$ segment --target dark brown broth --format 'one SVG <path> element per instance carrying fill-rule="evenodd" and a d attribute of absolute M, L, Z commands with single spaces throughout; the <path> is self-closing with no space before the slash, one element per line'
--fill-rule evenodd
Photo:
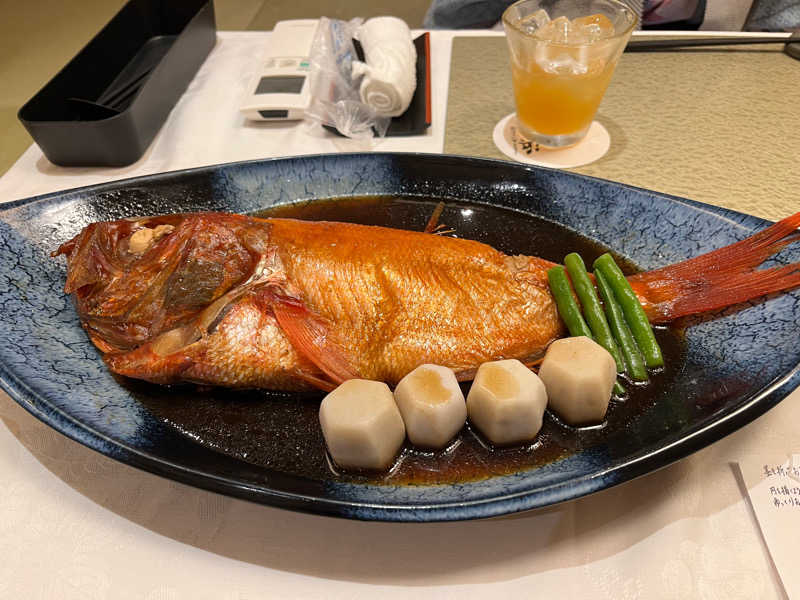
<path fill-rule="evenodd" d="M 320 393 L 298 394 L 267 391 L 236 391 L 219 388 L 201 391 L 191 386 L 164 387 L 129 381 L 125 384 L 154 415 L 202 445 L 231 456 L 270 469 L 313 479 L 395 484 L 432 484 L 474 480 L 533 468 L 596 445 L 625 432 L 631 422 L 648 409 L 678 375 L 683 360 L 684 344 L 679 330 L 659 327 L 656 332 L 668 365 L 644 386 L 627 385 L 628 398 L 611 402 L 604 424 L 578 429 L 566 426 L 549 413 L 534 443 L 510 448 L 493 448 L 467 425 L 446 451 L 424 453 L 406 445 L 392 471 L 384 474 L 339 473 L 328 461 L 318 419 Z M 588 264 L 609 249 L 564 227 L 529 214 L 488 205 L 448 201 L 439 222 L 455 230 L 457 236 L 482 241 L 506 253 L 533 255 L 560 262 L 567 253 L 577 250 Z M 423 230 L 439 199 L 391 197 L 366 197 L 289 204 L 263 212 L 259 216 L 339 221 Z M 625 272 L 636 272 L 635 265 L 619 260 Z M 470 384 L 463 384 L 465 395 Z"/>

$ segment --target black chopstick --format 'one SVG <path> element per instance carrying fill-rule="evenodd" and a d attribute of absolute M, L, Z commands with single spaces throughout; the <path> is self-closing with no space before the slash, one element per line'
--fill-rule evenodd
<path fill-rule="evenodd" d="M 625 49 L 626 52 L 633 52 L 654 51 L 686 47 L 721 46 L 759 44 L 784 44 L 796 42 L 800 42 L 800 36 L 795 35 L 786 37 L 754 37 L 750 38 L 742 37 L 687 38 L 678 38 L 655 40 L 648 40 L 644 39 L 629 41 Z"/>

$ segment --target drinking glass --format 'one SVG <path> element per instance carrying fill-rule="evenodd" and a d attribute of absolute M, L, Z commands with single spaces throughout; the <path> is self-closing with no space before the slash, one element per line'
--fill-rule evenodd
<path fill-rule="evenodd" d="M 510 6 L 504 13 L 502 19 L 509 47 L 518 126 L 524 137 L 545 147 L 562 148 L 579 142 L 586 134 L 612 77 L 615 67 L 637 22 L 637 17 L 633 10 L 619 0 L 522 0 Z"/>

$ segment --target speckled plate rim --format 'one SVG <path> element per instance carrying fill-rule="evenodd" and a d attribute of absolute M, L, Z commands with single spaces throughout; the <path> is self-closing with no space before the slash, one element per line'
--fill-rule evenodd
<path fill-rule="evenodd" d="M 118 461 L 173 480 L 258 503 L 315 514 L 365 520 L 412 522 L 451 521 L 495 517 L 543 507 L 582 497 L 665 467 L 718 440 L 755 419 L 773 407 L 800 385 L 800 363 L 751 395 L 747 401 L 732 409 L 721 411 L 654 450 L 640 453 L 610 468 L 571 480 L 512 493 L 463 502 L 419 503 L 396 503 L 362 502 L 351 499 L 322 498 L 267 488 L 191 468 L 113 439 L 84 424 L 40 397 L 0 361 L 0 385 L 12 399 L 39 420 L 73 440 Z M 450 160 L 465 163 L 495 164 L 533 173 L 552 169 L 498 160 L 456 155 L 409 153 L 355 153 L 330 155 L 323 154 L 225 163 L 142 176 L 54 192 L 0 204 L 0 218 L 8 210 L 61 197 L 76 192 L 103 192 L 141 183 L 234 167 L 282 161 L 340 158 L 389 159 L 397 157 L 425 160 Z M 571 178 L 610 185 L 705 211 L 752 230 L 770 223 L 753 216 L 683 198 L 576 173 L 564 172 Z M 344 487 L 362 487 L 347 483 Z"/>

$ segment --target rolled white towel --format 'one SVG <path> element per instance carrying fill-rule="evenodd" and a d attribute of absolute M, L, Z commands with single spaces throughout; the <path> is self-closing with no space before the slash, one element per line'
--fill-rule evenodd
<path fill-rule="evenodd" d="M 352 72 L 354 78 L 364 75 L 359 90 L 362 101 L 370 106 L 380 115 L 393 117 L 401 115 L 407 110 L 416 89 L 416 51 L 411 38 L 411 33 L 406 23 L 399 18 L 386 16 L 369 19 L 357 30 L 357 36 L 363 49 L 366 62 L 354 61 Z"/>

